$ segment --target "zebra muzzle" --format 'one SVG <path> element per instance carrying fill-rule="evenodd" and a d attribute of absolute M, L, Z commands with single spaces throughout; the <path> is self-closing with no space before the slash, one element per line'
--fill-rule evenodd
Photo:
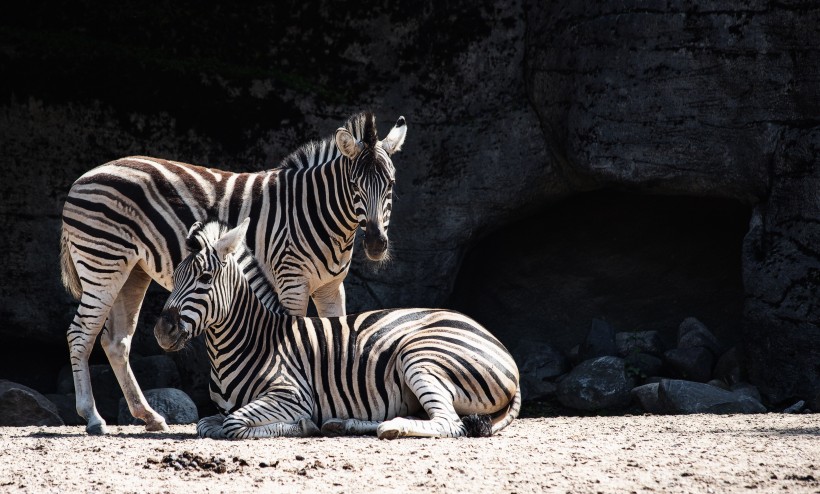
<path fill-rule="evenodd" d="M 388 238 L 383 228 L 378 227 L 374 224 L 369 224 L 363 240 L 365 253 L 370 260 L 377 261 L 384 259 L 388 244 Z"/>
<path fill-rule="evenodd" d="M 190 338 L 192 332 L 184 326 L 187 326 L 180 320 L 178 307 L 171 307 L 162 312 L 154 328 L 154 334 L 158 343 L 163 350 L 168 351 L 174 351 L 178 350 L 184 346 Z"/>

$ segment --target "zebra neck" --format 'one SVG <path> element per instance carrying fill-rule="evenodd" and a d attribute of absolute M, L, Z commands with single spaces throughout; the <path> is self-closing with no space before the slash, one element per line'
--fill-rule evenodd
<path fill-rule="evenodd" d="M 248 283 L 249 288 L 262 305 L 271 312 L 284 313 L 286 312 L 279 299 L 268 273 L 263 270 L 254 254 L 249 249 L 244 249 L 237 254 L 237 262 L 242 273 L 241 277 Z"/>
<path fill-rule="evenodd" d="M 247 357 L 243 354 L 254 348 L 253 342 L 271 338 L 279 319 L 286 319 L 290 316 L 282 312 L 277 312 L 269 307 L 270 297 L 277 298 L 270 285 L 262 285 L 252 286 L 248 276 L 261 275 L 258 266 L 245 271 L 237 264 L 232 264 L 234 270 L 231 289 L 236 290 L 229 311 L 230 316 L 221 324 L 213 326 L 207 333 L 207 343 L 212 363 L 212 371 L 221 368 L 216 359 L 222 357 L 233 359 Z"/>
<path fill-rule="evenodd" d="M 350 183 L 353 166 L 351 160 L 343 156 L 339 156 L 334 159 L 320 165 L 304 169 L 290 171 L 280 178 L 283 189 L 281 193 L 286 195 L 293 201 L 300 201 L 296 205 L 300 211 L 323 218 L 326 222 L 310 222 L 313 229 L 327 227 L 326 234 L 349 246 L 352 242 L 358 225 L 354 204 L 353 193 Z"/>

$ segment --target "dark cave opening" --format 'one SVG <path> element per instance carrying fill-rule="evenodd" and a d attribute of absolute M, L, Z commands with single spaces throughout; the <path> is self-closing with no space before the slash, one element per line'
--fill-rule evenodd
<path fill-rule="evenodd" d="M 640 195 L 609 191 L 582 193 L 550 205 L 487 236 L 469 250 L 462 263 L 448 306 L 474 317 L 496 335 L 511 350 L 523 340 L 542 340 L 566 351 L 583 341 L 593 318 L 605 319 L 618 331 L 657 330 L 668 346 L 674 345 L 679 324 L 690 315 L 699 319 L 728 347 L 739 342 L 744 298 L 741 265 L 741 247 L 751 214 L 749 207 L 730 199 Z"/>

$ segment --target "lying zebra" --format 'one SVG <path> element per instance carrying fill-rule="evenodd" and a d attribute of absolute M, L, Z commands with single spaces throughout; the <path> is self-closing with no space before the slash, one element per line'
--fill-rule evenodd
<path fill-rule="evenodd" d="M 216 222 L 194 224 L 187 237 L 193 252 L 175 269 L 173 289 L 154 330 L 157 341 L 166 351 L 178 351 L 192 338 L 204 332 L 211 365 L 210 395 L 222 413 L 199 421 L 197 431 L 200 436 L 238 438 L 277 436 L 304 436 L 321 434 L 373 434 L 390 439 L 402 436 L 447 437 L 490 435 L 510 424 L 519 413 L 520 395 L 517 366 L 506 348 L 476 321 L 456 312 L 438 309 L 396 309 L 372 311 L 340 317 L 310 318 L 273 312 L 258 298 L 273 290 L 270 286 L 251 286 L 247 279 L 260 269 L 244 242 L 248 220 L 231 230 Z M 426 414 L 427 420 L 403 417 Z"/>

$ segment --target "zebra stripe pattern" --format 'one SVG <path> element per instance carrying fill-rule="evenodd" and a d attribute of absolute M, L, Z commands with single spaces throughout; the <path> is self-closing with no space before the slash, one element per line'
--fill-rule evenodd
<path fill-rule="evenodd" d="M 365 228 L 364 249 L 368 258 L 378 261 L 387 258 L 387 229 L 389 225 L 395 169 L 390 156 L 401 148 L 407 131 L 403 116 L 384 139 L 379 141 L 372 112 L 353 115 L 332 137 L 308 143 L 284 159 L 277 168 L 258 173 L 235 173 L 149 157 L 132 157 L 116 160 L 87 172 L 74 183 L 64 205 L 61 239 L 63 283 L 80 304 L 67 333 L 72 364 L 78 413 L 86 419 L 88 433 L 105 433 L 105 423 L 94 405 L 87 360 L 98 334 L 133 415 L 145 421 L 148 430 L 167 430 L 164 419 L 148 406 L 128 364 L 131 341 L 144 295 L 152 279 L 170 291 L 173 271 L 187 253 L 184 234 L 188 225 L 210 218 L 235 223 L 249 217 L 254 226 L 248 230 L 246 240 L 265 267 L 259 278 L 274 284 L 279 304 L 270 308 L 305 315 L 311 297 L 320 315 L 345 315 L 344 279 L 349 270 L 357 228 Z"/>
<path fill-rule="evenodd" d="M 405 436 L 444 437 L 493 434 L 512 422 L 521 407 L 517 365 L 507 350 L 490 332 L 464 314 L 442 309 L 398 309 L 373 311 L 339 317 L 311 318 L 273 312 L 261 300 L 273 287 L 252 287 L 248 278 L 256 269 L 244 241 L 248 221 L 231 230 L 217 223 L 195 224 L 188 234 L 204 247 L 181 262 L 174 273 L 174 287 L 154 331 L 158 342 L 166 351 L 178 351 L 192 338 L 204 333 L 211 365 L 210 394 L 222 414 L 200 420 L 197 429 L 200 436 L 238 438 L 376 433 L 381 439 Z"/>

